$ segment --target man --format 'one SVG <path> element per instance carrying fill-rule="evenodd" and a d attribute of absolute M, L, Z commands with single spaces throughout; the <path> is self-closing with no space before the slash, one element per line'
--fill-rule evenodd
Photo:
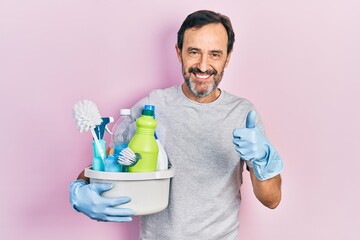
<path fill-rule="evenodd" d="M 176 48 L 177 55 L 182 67 L 184 83 L 162 90 L 156 90 L 140 101 L 132 109 L 133 117 L 138 117 L 145 104 L 156 105 L 156 120 L 166 128 L 166 140 L 163 144 L 171 163 L 176 168 L 176 173 L 171 182 L 169 206 L 159 213 L 141 217 L 141 239 L 168 240 L 183 240 L 238 239 L 239 225 L 238 212 L 241 198 L 240 191 L 242 180 L 243 165 L 245 162 L 250 173 L 253 189 L 258 200 L 269 208 L 276 208 L 281 199 L 281 180 L 280 173 L 283 167 L 282 160 L 275 149 L 264 135 L 262 123 L 253 106 L 249 101 L 221 90 L 218 86 L 222 79 L 224 71 L 230 60 L 235 38 L 230 20 L 226 16 L 210 11 L 202 10 L 190 14 L 183 23 L 178 33 Z M 112 186 L 101 184 L 89 184 L 81 179 L 72 182 L 70 189 L 70 199 L 74 208 L 92 218 L 101 221 L 131 221 L 132 210 L 113 207 L 128 202 L 129 198 L 108 199 L 99 196 L 101 192 L 109 190 Z"/>

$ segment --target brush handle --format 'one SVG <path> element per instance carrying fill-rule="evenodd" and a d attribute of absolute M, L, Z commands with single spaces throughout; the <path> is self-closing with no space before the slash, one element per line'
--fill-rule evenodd
<path fill-rule="evenodd" d="M 91 132 L 95 142 L 97 148 L 99 153 L 100 153 L 100 155 L 103 161 L 105 157 L 105 155 L 98 139 L 95 133 L 94 129 L 91 129 Z"/>

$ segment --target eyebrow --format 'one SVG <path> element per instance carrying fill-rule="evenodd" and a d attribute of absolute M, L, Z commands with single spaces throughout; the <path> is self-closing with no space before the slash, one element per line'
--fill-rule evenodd
<path fill-rule="evenodd" d="M 187 51 L 193 51 L 194 50 L 199 51 L 201 49 L 198 48 L 191 47 L 187 48 Z"/>
<path fill-rule="evenodd" d="M 212 50 L 209 52 L 213 53 L 217 53 L 222 54 L 224 52 L 221 50 Z"/>
<path fill-rule="evenodd" d="M 188 49 L 187 47 L 187 51 L 194 51 L 192 50 L 200 51 L 201 49 L 193 47 L 189 47 Z M 224 52 L 221 50 L 210 50 L 211 53 L 218 53 L 222 54 Z"/>

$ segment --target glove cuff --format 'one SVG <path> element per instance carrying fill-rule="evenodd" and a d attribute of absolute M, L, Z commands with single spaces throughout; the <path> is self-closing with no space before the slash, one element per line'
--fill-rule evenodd
<path fill-rule="evenodd" d="M 270 145 L 268 145 L 268 150 L 266 155 L 264 159 L 259 160 L 255 160 L 252 162 L 254 170 L 255 176 L 260 180 L 266 180 L 276 176 L 277 175 L 282 171 L 283 167 L 283 162 L 280 156 L 276 150 Z"/>

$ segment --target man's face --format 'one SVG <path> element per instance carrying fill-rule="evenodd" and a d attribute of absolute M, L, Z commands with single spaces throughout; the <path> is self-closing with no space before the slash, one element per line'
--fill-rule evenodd
<path fill-rule="evenodd" d="M 215 91 L 223 76 L 224 70 L 228 63 L 231 54 L 227 55 L 227 48 L 228 38 L 226 30 L 222 24 L 209 24 L 199 28 L 195 28 L 187 29 L 184 34 L 184 38 L 182 52 L 176 47 L 179 60 L 182 64 L 182 70 L 184 79 L 192 95 L 197 98 L 201 98 L 207 96 Z"/>

